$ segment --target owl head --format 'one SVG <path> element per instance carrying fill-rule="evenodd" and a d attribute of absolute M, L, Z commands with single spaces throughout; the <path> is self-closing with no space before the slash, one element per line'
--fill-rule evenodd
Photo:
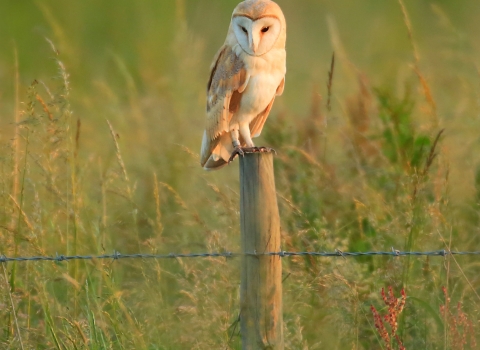
<path fill-rule="evenodd" d="M 286 22 L 282 11 L 278 4 L 270 0 L 246 0 L 237 5 L 233 12 L 231 23 L 231 30 L 235 36 L 238 43 L 245 52 L 252 56 L 261 56 L 268 52 L 275 47 L 281 48 L 285 48 L 286 34 Z"/>

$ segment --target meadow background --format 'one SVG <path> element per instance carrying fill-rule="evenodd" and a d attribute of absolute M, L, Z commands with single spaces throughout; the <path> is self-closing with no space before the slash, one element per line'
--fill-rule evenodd
<path fill-rule="evenodd" d="M 98 1 L 2 0 L 0 8 L 0 254 L 11 256 L 123 253 L 179 253 L 239 250 L 238 162 L 217 172 L 202 171 L 198 158 L 205 116 L 205 90 L 211 59 L 224 41 L 235 0 Z M 276 102 L 258 144 L 276 148 L 275 168 L 284 250 L 296 251 L 439 250 L 479 251 L 480 151 L 480 8 L 477 1 L 375 0 L 354 1 L 314 0 L 295 1 L 279 0 L 288 22 L 286 91 Z M 239 259 L 197 259 L 0 263 L 0 349 L 238 349 Z M 391 286 L 396 297 L 404 287 L 407 303 L 398 320 L 398 335 L 407 349 L 474 349 L 479 342 L 480 270 L 479 257 L 440 258 L 284 258 L 284 337 L 288 349 L 389 349 L 376 327 L 371 304 L 382 314 L 391 313 L 382 300 L 381 289 Z M 332 53 L 336 52 L 330 111 L 327 107 L 329 72 Z M 392 338 L 392 348 L 400 348 Z"/>

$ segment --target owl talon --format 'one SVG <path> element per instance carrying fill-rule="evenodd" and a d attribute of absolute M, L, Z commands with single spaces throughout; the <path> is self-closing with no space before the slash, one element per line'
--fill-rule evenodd
<path fill-rule="evenodd" d="M 236 146 L 230 157 L 228 161 L 228 164 L 234 160 L 234 159 L 237 155 L 241 155 L 243 157 L 245 153 L 243 148 L 239 146 Z"/>
<path fill-rule="evenodd" d="M 244 153 L 267 153 L 272 152 L 276 154 L 276 151 L 272 148 L 262 146 L 258 147 L 243 148 Z"/>
<path fill-rule="evenodd" d="M 275 149 L 268 147 L 263 146 L 259 147 L 255 147 L 258 148 L 258 152 L 263 152 L 268 153 L 272 152 L 276 155 L 277 155 L 277 151 L 276 153 Z"/>
<path fill-rule="evenodd" d="M 228 163 L 232 162 L 237 155 L 241 155 L 242 157 L 247 153 L 266 153 L 273 152 L 276 156 L 277 152 L 272 148 L 266 147 L 263 146 L 259 147 L 244 147 L 236 146 L 229 159 Z"/>

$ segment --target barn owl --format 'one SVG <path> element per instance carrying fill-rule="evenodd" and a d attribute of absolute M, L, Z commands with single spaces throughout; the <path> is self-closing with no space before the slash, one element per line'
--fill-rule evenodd
<path fill-rule="evenodd" d="M 270 0 L 244 0 L 234 9 L 226 40 L 214 58 L 207 87 L 207 119 L 201 149 L 201 165 L 208 170 L 218 169 L 227 164 L 238 154 L 243 155 L 244 151 L 258 151 L 251 138 L 259 136 L 272 107 L 275 97 L 281 95 L 284 89 L 286 68 L 286 21 L 281 9 L 276 3 Z"/>

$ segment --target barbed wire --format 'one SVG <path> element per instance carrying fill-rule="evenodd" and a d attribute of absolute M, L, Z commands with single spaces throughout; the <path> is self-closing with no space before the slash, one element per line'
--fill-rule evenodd
<path fill-rule="evenodd" d="M 217 257 L 230 258 L 245 256 L 256 256 L 254 257 L 267 256 L 292 257 L 299 256 L 326 257 L 342 257 L 387 256 L 399 257 L 414 256 L 429 256 L 446 257 L 450 255 L 480 255 L 480 251 L 463 252 L 444 250 L 415 252 L 401 251 L 392 248 L 391 251 L 350 252 L 344 252 L 337 249 L 333 252 L 293 252 L 289 251 L 269 252 L 260 253 L 256 252 L 238 253 L 228 252 L 193 253 L 145 254 L 123 254 L 117 251 L 112 254 L 94 255 L 75 255 L 69 256 L 65 255 L 47 256 L 13 257 L 8 257 L 4 255 L 0 255 L 0 263 L 34 261 L 50 261 L 59 262 L 77 260 L 93 260 L 110 259 L 114 260 L 125 259 L 166 259 L 189 258 L 213 258 Z"/>

